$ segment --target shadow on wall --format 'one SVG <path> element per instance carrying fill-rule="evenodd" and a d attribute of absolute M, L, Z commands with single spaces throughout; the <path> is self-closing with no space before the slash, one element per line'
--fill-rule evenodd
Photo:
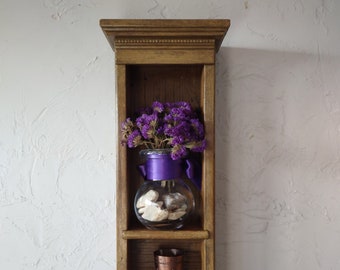
<path fill-rule="evenodd" d="M 293 250 L 298 249 L 304 239 L 303 235 L 294 235 L 303 227 L 302 223 L 312 210 L 310 203 L 319 192 L 320 188 L 339 189 L 340 164 L 338 151 L 340 144 L 340 101 L 339 81 L 340 59 L 312 54 L 222 47 L 217 55 L 216 84 L 216 261 L 217 269 L 239 270 L 244 269 L 292 269 L 295 256 Z M 318 182 L 319 178 L 328 179 L 329 186 L 325 187 Z M 326 172 L 321 170 L 325 163 L 329 165 Z M 281 266 L 277 267 L 277 261 Z"/>

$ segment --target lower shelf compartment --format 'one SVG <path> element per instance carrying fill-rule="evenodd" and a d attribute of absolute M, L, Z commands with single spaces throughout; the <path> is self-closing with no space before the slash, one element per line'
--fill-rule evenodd
<path fill-rule="evenodd" d="M 202 269 L 201 254 L 202 245 L 202 241 L 198 240 L 164 240 L 148 240 L 128 240 L 128 270 L 148 270 L 155 269 L 154 260 L 154 251 L 159 249 L 170 248 L 175 248 L 180 249 L 184 252 L 183 259 L 183 270 L 197 270 Z"/>

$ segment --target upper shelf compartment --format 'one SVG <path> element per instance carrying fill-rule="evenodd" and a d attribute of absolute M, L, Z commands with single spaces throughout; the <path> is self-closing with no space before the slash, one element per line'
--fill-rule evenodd
<path fill-rule="evenodd" d="M 215 55 L 221 45 L 223 39 L 230 26 L 230 21 L 225 19 L 211 20 L 138 20 L 116 19 L 101 19 L 100 24 L 111 46 L 116 53 L 116 64 L 213 64 L 215 61 Z"/>

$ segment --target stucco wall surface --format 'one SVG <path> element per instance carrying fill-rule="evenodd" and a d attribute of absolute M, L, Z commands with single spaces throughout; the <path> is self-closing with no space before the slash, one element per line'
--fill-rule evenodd
<path fill-rule="evenodd" d="M 115 269 L 115 177 L 116 135 L 114 55 L 98 24 L 99 18 L 156 18 L 173 19 L 196 18 L 204 19 L 225 18 L 231 19 L 232 25 L 217 56 L 216 99 L 216 270 L 223 270 L 329 270 L 340 269 L 340 3 L 335 0 L 251 0 L 247 1 L 225 0 L 149 0 L 143 1 L 121 0 L 41 0 L 37 1 L 1 0 L 0 5 L 0 270 L 100 270 Z"/>

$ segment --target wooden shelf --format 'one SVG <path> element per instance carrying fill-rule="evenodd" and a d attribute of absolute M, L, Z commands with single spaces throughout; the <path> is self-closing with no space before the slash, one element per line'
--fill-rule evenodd
<path fill-rule="evenodd" d="M 198 156 L 202 166 L 202 189 L 194 191 L 199 199 L 196 205 L 196 211 L 191 223 L 178 230 L 172 231 L 155 231 L 147 230 L 138 223 L 133 210 L 133 202 L 135 193 L 143 181 L 137 170 L 130 166 L 138 163 L 138 149 L 127 149 L 120 144 L 120 134 L 117 134 L 117 194 L 116 198 L 117 212 L 117 270 L 149 270 L 154 268 L 153 253 L 157 249 L 166 247 L 179 248 L 184 251 L 184 269 L 205 270 L 211 270 L 215 269 L 215 155 L 215 57 L 230 25 L 230 20 L 128 20 L 104 19 L 100 21 L 101 28 L 115 53 L 116 85 L 116 112 L 118 116 L 118 131 L 123 121 L 141 108 L 151 105 L 153 101 L 168 102 L 187 101 L 200 115 L 205 127 L 205 134 L 208 144 L 206 150 Z"/>
<path fill-rule="evenodd" d="M 166 231 L 162 231 L 140 230 L 127 230 L 122 232 L 122 238 L 127 240 L 130 239 L 170 239 L 195 240 L 199 240 L 208 239 L 209 237 L 209 232 L 206 230 L 188 230 Z"/>

